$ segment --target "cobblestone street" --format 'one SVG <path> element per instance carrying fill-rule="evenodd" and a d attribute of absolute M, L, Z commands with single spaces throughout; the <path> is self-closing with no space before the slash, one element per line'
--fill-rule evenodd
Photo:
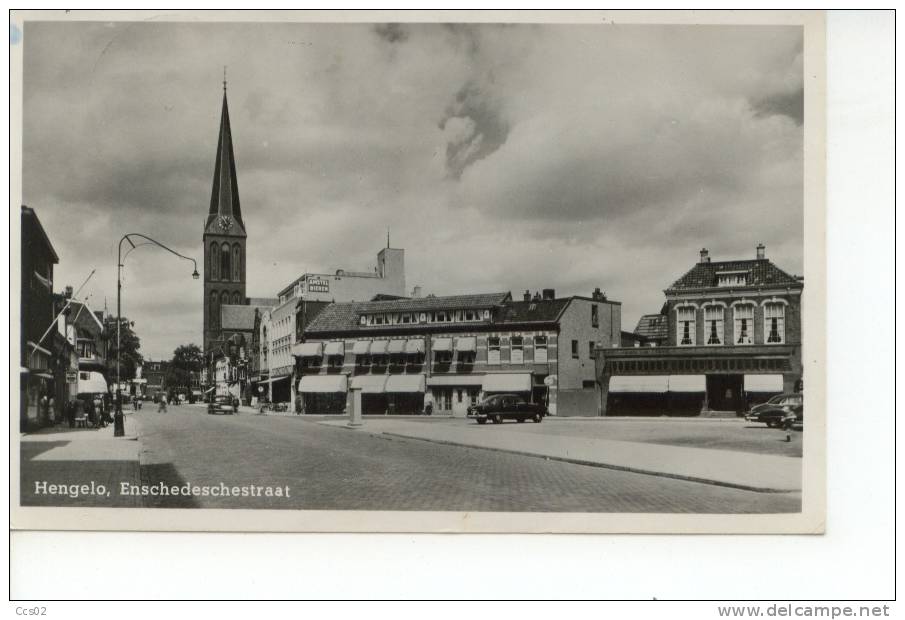
<path fill-rule="evenodd" d="M 143 484 L 255 486 L 289 487 L 290 497 L 145 497 L 145 506 L 156 507 L 496 511 L 744 513 L 798 512 L 801 498 L 797 493 L 759 493 L 684 481 L 457 446 L 438 445 L 420 441 L 378 436 L 318 424 L 315 420 L 292 416 L 210 416 L 201 407 L 172 407 L 166 415 L 147 410 L 131 417 L 141 438 L 141 476 Z M 464 419 L 424 422 L 468 424 Z"/>

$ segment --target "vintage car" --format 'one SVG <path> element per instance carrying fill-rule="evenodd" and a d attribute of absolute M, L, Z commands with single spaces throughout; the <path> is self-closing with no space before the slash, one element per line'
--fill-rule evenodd
<path fill-rule="evenodd" d="M 803 423 L 803 399 L 802 394 L 795 393 L 779 394 L 771 398 L 767 402 L 754 406 L 745 416 L 746 421 L 763 423 L 770 427 L 781 427 L 783 419 L 789 414 L 795 414 L 797 424 Z"/>
<path fill-rule="evenodd" d="M 210 403 L 208 404 L 207 411 L 208 414 L 232 414 L 237 413 L 237 407 L 234 406 L 234 399 L 230 396 L 214 396 Z"/>
<path fill-rule="evenodd" d="M 527 402 L 522 396 L 515 394 L 495 394 L 485 398 L 480 402 L 468 408 L 467 417 L 475 420 L 480 424 L 485 424 L 489 418 L 494 424 L 500 424 L 506 419 L 514 419 L 520 423 L 529 419 L 539 424 L 548 413 L 543 405 Z"/>

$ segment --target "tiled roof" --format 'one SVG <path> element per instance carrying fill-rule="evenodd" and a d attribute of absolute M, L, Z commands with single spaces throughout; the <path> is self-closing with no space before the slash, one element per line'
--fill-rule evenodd
<path fill-rule="evenodd" d="M 254 317 L 257 306 L 247 305 L 237 305 L 225 304 L 221 306 L 221 327 L 223 330 L 238 331 L 251 331 L 254 327 Z"/>
<path fill-rule="evenodd" d="M 500 322 L 505 323 L 522 323 L 555 322 L 567 305 L 571 302 L 571 297 L 562 299 L 523 301 L 511 301 L 506 303 Z"/>
<path fill-rule="evenodd" d="M 359 329 L 359 315 L 364 314 L 387 312 L 404 312 L 485 308 L 501 305 L 510 298 L 510 293 L 494 293 L 492 294 L 482 294 L 436 297 L 409 298 L 379 301 L 334 303 L 326 307 L 306 328 L 305 332 L 325 332 Z"/>
<path fill-rule="evenodd" d="M 641 317 L 634 331 L 635 334 L 647 339 L 663 339 L 667 337 L 668 331 L 667 317 L 661 314 L 648 314 Z"/>
<path fill-rule="evenodd" d="M 280 304 L 279 298 L 249 298 L 249 305 L 253 306 L 269 308 L 276 306 Z"/>
<path fill-rule="evenodd" d="M 672 284 L 667 290 L 696 289 L 716 287 L 718 274 L 724 272 L 736 272 L 743 271 L 747 273 L 745 286 L 774 286 L 801 285 L 800 281 L 777 267 L 767 259 L 747 260 L 699 263 Z"/>

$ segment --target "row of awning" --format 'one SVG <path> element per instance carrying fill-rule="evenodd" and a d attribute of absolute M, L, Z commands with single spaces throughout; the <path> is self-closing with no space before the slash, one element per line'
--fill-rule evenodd
<path fill-rule="evenodd" d="M 669 375 L 624 376 L 618 375 L 610 377 L 609 392 L 614 393 L 693 393 L 706 391 L 706 375 Z M 781 393 L 783 389 L 783 375 L 771 374 L 744 375 L 743 390 L 750 392 L 772 392 Z"/>
<path fill-rule="evenodd" d="M 359 375 L 351 378 L 351 389 L 359 389 L 365 394 L 392 393 L 409 393 L 424 392 L 427 386 L 446 386 L 481 387 L 485 393 L 518 392 L 531 392 L 531 373 L 498 373 L 481 376 L 435 376 L 428 379 L 422 374 L 396 375 Z M 343 393 L 349 390 L 349 381 L 347 375 L 304 375 L 299 382 L 298 391 L 302 393 Z"/>
<path fill-rule="evenodd" d="M 353 355 L 423 354 L 425 350 L 425 342 L 423 338 L 412 338 L 408 339 L 392 339 L 356 340 L 352 346 Z M 292 349 L 292 354 L 297 357 L 329 357 L 345 355 L 345 341 L 330 341 L 328 342 L 307 342 L 294 345 Z M 436 338 L 432 340 L 432 349 L 437 352 L 476 352 L 476 336 L 454 338 Z"/>

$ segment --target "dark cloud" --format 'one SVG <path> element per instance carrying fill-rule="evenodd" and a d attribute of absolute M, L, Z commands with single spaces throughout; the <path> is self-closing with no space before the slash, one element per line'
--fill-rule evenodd
<path fill-rule="evenodd" d="M 784 93 L 780 93 L 768 96 L 752 101 L 752 107 L 759 116 L 782 115 L 790 118 L 799 126 L 803 125 L 804 107 L 804 93 L 803 89 L 796 89 L 795 91 Z"/>
<path fill-rule="evenodd" d="M 375 33 L 381 38 L 390 43 L 404 42 L 408 38 L 409 34 L 407 29 L 404 25 L 397 23 L 388 23 L 384 24 L 378 24 L 374 26 Z"/>
<path fill-rule="evenodd" d="M 454 100 L 446 110 L 446 115 L 438 126 L 443 130 L 450 129 L 446 149 L 446 163 L 449 174 L 454 178 L 459 178 L 468 166 L 494 152 L 504 143 L 509 132 L 509 125 L 502 116 L 499 103 L 480 86 L 474 82 L 468 82 L 456 94 Z"/>

